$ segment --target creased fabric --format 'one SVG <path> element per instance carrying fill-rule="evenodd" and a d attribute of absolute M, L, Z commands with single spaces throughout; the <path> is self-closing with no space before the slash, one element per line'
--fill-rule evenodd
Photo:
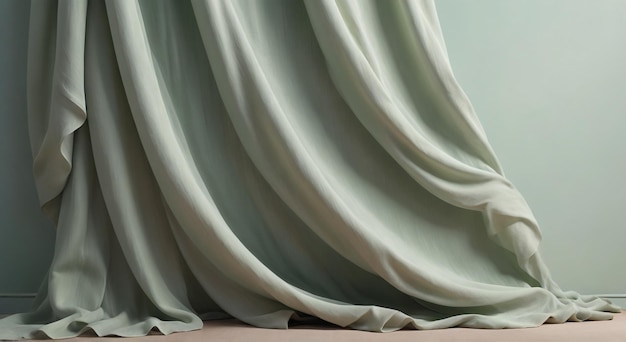
<path fill-rule="evenodd" d="M 341 326 L 372 331 L 391 331 L 404 328 L 433 329 L 450 327 L 503 328 L 532 327 L 548 322 L 610 319 L 620 309 L 603 300 L 559 290 L 538 254 L 539 228 L 523 197 L 505 177 L 473 109 L 452 75 L 433 1 L 315 0 L 81 1 L 63 0 L 32 2 L 28 68 L 29 121 L 36 183 L 43 209 L 57 224 L 56 254 L 32 312 L 0 319 L 0 338 L 38 337 L 67 338 L 91 330 L 99 335 L 140 336 L 155 328 L 164 334 L 201 328 L 203 319 L 233 317 L 260 327 L 287 328 L 290 320 L 313 316 Z"/>

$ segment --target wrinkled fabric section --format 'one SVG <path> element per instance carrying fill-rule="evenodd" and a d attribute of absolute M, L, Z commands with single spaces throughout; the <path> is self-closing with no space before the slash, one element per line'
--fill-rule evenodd
<path fill-rule="evenodd" d="M 515 328 L 570 321 L 610 319 L 620 309 L 603 300 L 562 291 L 553 281 L 538 252 L 540 229 L 522 196 L 505 177 L 473 109 L 452 75 L 433 1 L 317 0 L 79 1 L 63 0 L 32 2 L 28 68 L 29 126 L 34 159 L 34 174 L 43 210 L 57 223 L 55 255 L 32 312 L 0 319 L 0 338 L 71 337 L 91 330 L 98 335 L 141 336 L 155 329 L 165 334 L 202 328 L 202 320 L 234 317 L 255 326 L 287 329 L 290 320 L 316 317 L 343 327 L 372 331 L 391 331 L 404 328 L 435 329 L 455 326 L 481 328 Z"/>

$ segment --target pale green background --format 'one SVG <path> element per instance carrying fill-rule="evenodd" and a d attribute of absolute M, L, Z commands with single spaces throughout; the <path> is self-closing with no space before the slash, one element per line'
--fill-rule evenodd
<path fill-rule="evenodd" d="M 591 294 L 619 294 L 626 297 L 626 225 L 622 215 L 626 212 L 626 52 L 626 0 L 477 0 L 473 1 L 437 0 L 439 14 L 455 75 L 472 101 L 507 175 L 525 196 L 540 223 L 544 237 L 542 251 L 556 281 L 564 288 Z M 626 299 L 614 300 L 626 309 Z"/>
<path fill-rule="evenodd" d="M 556 280 L 565 288 L 591 294 L 616 294 L 626 297 L 626 273 L 622 262 L 626 257 L 626 230 L 620 215 L 626 211 L 626 139 L 622 133 L 626 125 L 626 42 L 623 38 L 626 27 L 626 0 L 436 0 L 439 14 L 455 74 L 472 101 L 507 174 L 526 197 L 543 228 L 544 238 L 542 250 Z M 0 159 L 2 163 L 0 169 L 0 313 L 24 309 L 29 300 L 7 297 L 7 295 L 35 293 L 51 259 L 54 240 L 54 230 L 39 211 L 30 169 L 32 164 L 28 144 L 25 107 L 25 66 L 28 19 L 28 0 L 0 0 Z M 619 305 L 626 306 L 625 300 L 618 300 Z"/>

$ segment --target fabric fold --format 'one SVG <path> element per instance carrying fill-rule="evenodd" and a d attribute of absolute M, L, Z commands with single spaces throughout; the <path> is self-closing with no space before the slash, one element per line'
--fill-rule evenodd
<path fill-rule="evenodd" d="M 45 213 L 55 221 L 58 216 L 60 197 L 71 171 L 74 133 L 85 122 L 86 116 L 84 93 L 84 51 L 86 23 L 87 2 L 62 1 L 58 3 L 50 2 L 32 7 L 29 39 L 27 96 L 29 111 L 39 113 L 38 117 L 29 117 L 29 133 L 33 155 L 33 170 L 40 203 Z"/>
<path fill-rule="evenodd" d="M 496 241 L 517 255 L 520 265 L 524 266 L 537 251 L 540 238 L 540 233 L 534 218 L 522 196 L 510 183 L 497 172 L 499 165 L 488 149 L 484 148 L 486 142 L 481 129 L 475 128 L 468 143 L 477 142 L 493 165 L 472 165 L 480 162 L 480 156 L 465 157 L 473 163 L 464 163 L 454 156 L 461 148 L 449 152 L 434 133 L 428 134 L 428 125 L 417 126 L 418 122 L 412 118 L 422 116 L 419 106 L 412 110 L 408 99 L 399 97 L 403 92 L 394 90 L 409 88 L 395 77 L 411 68 L 412 73 L 426 79 L 445 79 L 451 72 L 441 75 L 442 69 L 447 71 L 450 66 L 443 62 L 436 66 L 425 52 L 417 53 L 411 64 L 399 65 L 391 58 L 383 59 L 384 48 L 363 50 L 355 43 L 359 38 L 353 36 L 347 23 L 359 23 L 362 30 L 369 30 L 365 36 L 374 37 L 384 36 L 380 31 L 383 26 L 416 24 L 426 27 L 437 20 L 423 20 L 434 15 L 427 6 L 418 6 L 412 3 L 412 21 L 408 24 L 396 16 L 405 16 L 406 12 L 398 10 L 389 12 L 396 17 L 387 18 L 370 18 L 356 16 L 357 11 L 341 11 L 342 6 L 358 6 L 350 1 L 314 1 L 306 3 L 317 37 L 327 62 L 334 83 L 361 122 L 393 158 L 419 183 L 442 200 L 460 207 L 483 212 L 486 220 L 486 228 Z M 444 118 L 450 115 L 449 121 L 455 122 L 450 130 L 451 136 L 456 134 L 452 128 L 467 127 L 481 127 L 467 106 L 463 117 L 457 110 L 443 110 L 447 107 L 456 109 L 454 104 L 439 104 L 440 109 L 433 114 Z M 426 50 L 423 42 L 441 39 L 423 28 L 412 46 L 414 50 Z M 359 2 L 360 11 L 369 10 L 370 15 L 382 17 L 384 10 L 375 8 L 376 2 Z M 458 87 L 447 91 L 457 90 L 456 94 L 443 98 L 442 102 L 465 98 Z M 353 15 L 350 21 L 344 18 L 348 15 Z M 386 63 L 386 69 L 376 72 Z M 444 55 L 435 61 L 445 60 Z M 397 2 L 387 7 L 401 4 Z"/>

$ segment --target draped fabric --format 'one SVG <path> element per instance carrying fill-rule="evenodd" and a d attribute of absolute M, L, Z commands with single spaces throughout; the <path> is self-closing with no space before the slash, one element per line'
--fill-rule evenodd
<path fill-rule="evenodd" d="M 0 338 L 38 337 L 66 338 L 91 330 L 100 335 L 139 336 L 155 328 L 164 334 L 201 328 L 202 320 L 232 317 L 259 327 L 287 328 L 290 321 L 315 317 L 345 327 L 373 331 L 390 331 L 404 328 L 433 329 L 450 327 L 503 328 L 532 327 L 548 322 L 610 319 L 618 308 L 601 299 L 561 291 L 552 280 L 538 252 L 539 228 L 523 197 L 505 177 L 471 105 L 453 77 L 433 1 L 318 0 L 76 1 L 32 1 L 28 65 L 28 104 L 35 179 L 43 210 L 55 221 L 57 232 L 54 258 L 32 312 L 0 319 Z"/>

